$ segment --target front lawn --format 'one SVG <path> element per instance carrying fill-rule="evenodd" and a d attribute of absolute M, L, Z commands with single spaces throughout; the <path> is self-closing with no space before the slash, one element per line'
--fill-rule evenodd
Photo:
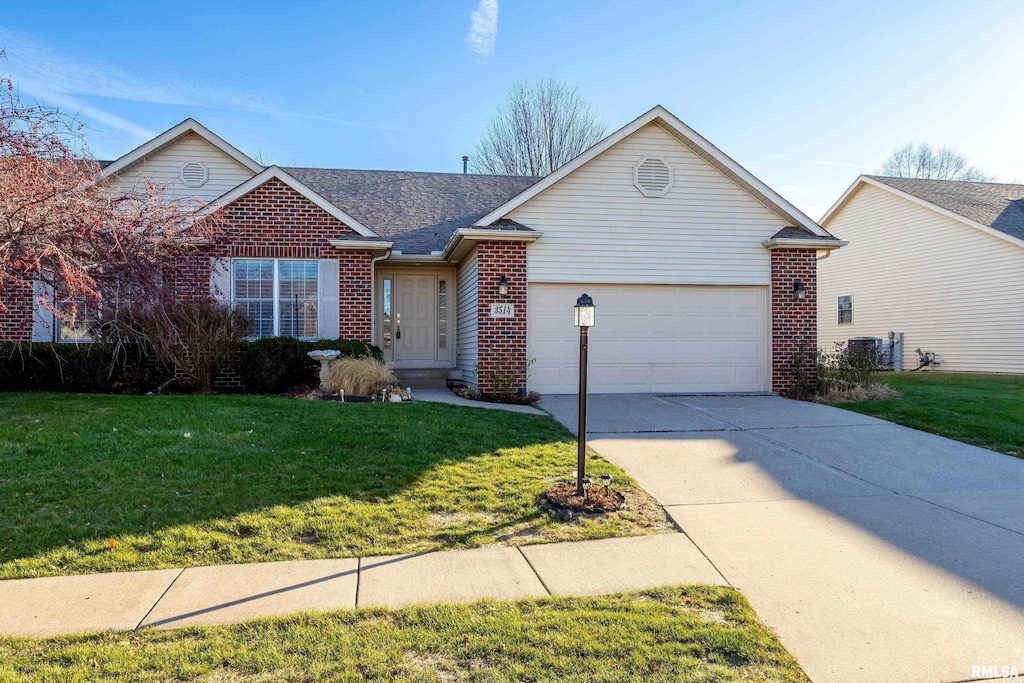
<path fill-rule="evenodd" d="M 268 396 L 183 396 L 161 397 L 58 394 L 0 394 L 0 578 L 6 578 L 263 561 L 400 553 L 501 542 L 568 540 L 648 533 L 669 528 L 662 509 L 647 504 L 600 521 L 555 522 L 539 510 L 535 500 L 553 481 L 570 476 L 576 459 L 573 436 L 551 418 L 437 404 L 338 404 Z M 618 484 L 633 485 L 623 472 L 606 462 L 597 461 L 593 473 L 611 472 Z M 645 499 L 641 491 L 632 490 L 634 503 Z"/>
<path fill-rule="evenodd" d="M 445 604 L 397 610 L 368 609 L 255 621 L 242 625 L 160 632 L 151 630 L 37 640 L 0 638 L 0 680 L 162 681 L 166 680 L 355 681 L 648 681 L 719 682 L 742 681 L 807 683 L 806 677 L 772 632 L 761 624 L 743 597 L 733 589 L 707 587 L 684 587 L 592 598 L 563 597 L 513 602 L 482 602 L 471 605 Z"/>
<path fill-rule="evenodd" d="M 886 419 L 903 425 L 1019 457 L 1024 457 L 1024 376 L 918 372 L 914 373 L 889 373 L 881 375 L 879 380 L 904 394 L 903 398 L 883 401 L 842 404 L 838 407 Z"/>

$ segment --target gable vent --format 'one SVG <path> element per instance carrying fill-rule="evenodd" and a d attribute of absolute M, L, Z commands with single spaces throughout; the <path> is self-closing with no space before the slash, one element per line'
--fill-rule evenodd
<path fill-rule="evenodd" d="M 634 165 L 634 184 L 644 196 L 657 197 L 664 197 L 671 188 L 673 183 L 673 175 L 671 167 L 661 158 L 651 157 L 644 157 Z"/>
<path fill-rule="evenodd" d="M 192 188 L 196 188 L 200 187 L 206 183 L 208 179 L 208 168 L 202 162 L 194 161 L 184 163 L 180 171 L 180 178 L 187 187 Z"/>

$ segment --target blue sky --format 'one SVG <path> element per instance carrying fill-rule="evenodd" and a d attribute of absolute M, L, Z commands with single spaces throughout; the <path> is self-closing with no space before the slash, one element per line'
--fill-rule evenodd
<path fill-rule="evenodd" d="M 278 164 L 354 168 L 456 171 L 514 80 L 546 75 L 576 83 L 604 116 L 611 132 L 659 102 L 816 219 L 859 173 L 873 170 L 894 146 L 913 139 L 953 145 L 1002 181 L 1024 180 L 1024 52 L 1019 45 L 1024 3 L 1012 2 L 685 2 L 454 0 L 439 2 L 223 2 L 55 2 L 8 2 L 0 19 L 0 44 L 8 56 L 0 71 L 12 76 L 24 95 L 79 113 L 89 126 L 89 141 L 98 158 L 114 158 L 191 115 L 248 153 L 258 152 Z"/>

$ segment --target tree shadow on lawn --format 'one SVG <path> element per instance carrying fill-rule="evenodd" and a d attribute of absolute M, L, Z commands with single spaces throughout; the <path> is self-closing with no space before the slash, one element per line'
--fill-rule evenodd
<path fill-rule="evenodd" d="M 575 458 L 572 435 L 548 417 L 434 404 L 340 404 L 261 396 L 198 396 L 154 397 L 54 394 L 0 394 L 0 529 L 0 578 L 243 562 L 409 552 L 490 541 L 503 530 L 535 520 L 538 525 L 548 523 L 536 506 L 536 496 L 554 480 L 568 476 Z"/>

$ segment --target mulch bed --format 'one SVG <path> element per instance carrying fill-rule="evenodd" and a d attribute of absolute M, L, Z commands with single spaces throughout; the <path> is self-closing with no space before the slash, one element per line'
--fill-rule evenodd
<path fill-rule="evenodd" d="M 546 492 L 544 498 L 552 506 L 559 509 L 567 509 L 576 512 L 599 513 L 613 512 L 621 509 L 625 501 L 624 495 L 608 486 L 591 485 L 584 497 L 576 496 L 576 483 L 564 482 L 554 486 Z"/>

